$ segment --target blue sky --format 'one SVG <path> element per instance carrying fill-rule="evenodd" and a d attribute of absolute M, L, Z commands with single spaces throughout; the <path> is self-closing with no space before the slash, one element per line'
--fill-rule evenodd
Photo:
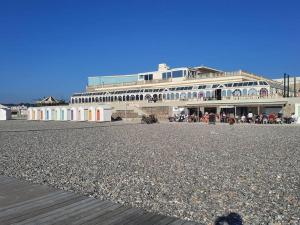
<path fill-rule="evenodd" d="M 19 102 L 30 102 L 40 97 L 52 95 L 59 98 L 67 98 L 74 92 L 84 91 L 88 76 L 95 75 L 127 74 L 155 70 L 158 63 L 164 62 L 173 67 L 205 65 L 227 71 L 242 69 L 272 78 L 279 77 L 285 72 L 294 75 L 300 75 L 300 1 L 253 0 L 249 1 L 233 0 L 187 0 L 183 1 L 171 0 L 135 0 L 80 1 L 48 0 L 0 0 L 0 103 Z"/>

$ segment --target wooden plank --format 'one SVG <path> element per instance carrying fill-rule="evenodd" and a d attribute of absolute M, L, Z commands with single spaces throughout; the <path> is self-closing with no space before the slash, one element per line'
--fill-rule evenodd
<path fill-rule="evenodd" d="M 175 221 L 170 223 L 169 225 L 183 225 L 186 221 L 179 219 L 178 219 Z"/>
<path fill-rule="evenodd" d="M 173 217 L 166 217 L 156 223 L 156 225 L 167 225 L 171 223 L 172 222 L 176 221 L 177 219 Z"/>
<path fill-rule="evenodd" d="M 101 222 L 101 224 L 106 225 L 112 225 L 121 224 L 125 221 L 133 217 L 133 215 L 138 213 L 139 210 L 135 208 L 131 208 L 127 209 L 128 210 L 122 212 L 117 215 L 110 218 L 105 221 Z"/>
<path fill-rule="evenodd" d="M 79 208 L 84 207 L 92 201 L 92 199 L 88 198 L 87 198 L 67 206 L 62 207 L 55 210 L 50 211 L 46 213 L 42 214 L 39 215 L 23 221 L 17 224 L 41 224 L 42 222 L 46 222 L 50 220 L 67 212 L 69 212 L 69 210 L 76 210 Z"/>
<path fill-rule="evenodd" d="M 11 214 L 15 214 L 15 213 L 24 211 L 28 211 L 38 206 L 42 206 L 56 201 L 62 198 L 64 199 L 65 198 L 71 196 L 71 194 L 69 193 L 63 192 L 59 194 L 51 197 L 52 198 L 37 200 L 39 201 L 34 201 L 27 204 L 24 204 L 17 207 L 13 207 L 6 210 L 0 212 L 0 216 L 1 218 L 7 216 Z"/>
<path fill-rule="evenodd" d="M 197 223 L 195 223 L 197 222 L 188 221 L 183 224 L 184 225 L 201 225 Z"/>
<path fill-rule="evenodd" d="M 104 222 L 105 222 L 113 217 L 114 217 L 123 212 L 129 209 L 129 207 L 121 206 L 119 207 L 114 210 L 108 212 L 98 217 L 97 217 L 91 221 L 88 222 L 89 225 L 93 225 L 104 224 Z"/>
<path fill-rule="evenodd" d="M 45 195 L 50 192 L 52 192 L 52 190 L 47 187 L 43 185 L 30 184 L 23 182 L 16 182 L 16 180 L 9 185 L 3 185 L 5 186 L 0 185 L 0 194 L 2 199 L 0 203 L 0 207 L 2 208 L 16 203 L 21 202 Z"/>
<path fill-rule="evenodd" d="M 107 207 L 112 206 L 110 205 L 114 204 L 108 201 L 102 201 L 96 200 L 94 201 L 98 203 L 92 208 L 91 208 L 87 211 L 75 214 L 65 219 L 62 219 L 55 223 L 53 224 L 58 225 L 73 224 L 79 220 L 84 219 L 82 218 L 87 218 L 88 216 L 96 214 L 99 210 L 104 210 L 106 206 Z"/>
<path fill-rule="evenodd" d="M 11 224 L 19 223 L 23 221 L 42 214 L 52 211 L 56 209 L 61 208 L 65 206 L 70 205 L 74 203 L 82 200 L 86 198 L 82 196 L 76 196 L 69 198 L 64 200 L 64 201 L 59 202 L 55 202 L 55 204 L 45 207 L 39 209 L 35 209 L 28 212 L 22 212 L 21 215 L 16 215 L 12 218 L 7 221 L 5 221 L 6 223 Z"/>
<path fill-rule="evenodd" d="M 148 213 L 144 210 L 140 209 L 138 209 L 134 214 L 126 216 L 122 218 L 122 221 L 117 221 L 112 224 L 113 225 L 121 224 L 124 225 L 130 222 L 134 221 L 142 216 L 144 216 Z"/>
<path fill-rule="evenodd" d="M 155 216 L 148 220 L 143 223 L 143 225 L 155 225 L 160 221 L 166 217 L 162 215 L 155 215 Z"/>
<path fill-rule="evenodd" d="M 119 205 L 114 203 L 109 203 L 111 204 L 107 204 L 106 207 L 102 207 L 94 212 L 94 213 L 88 216 L 82 218 L 74 222 L 73 225 L 83 225 L 88 224 L 96 218 L 101 216 L 122 206 Z"/>
<path fill-rule="evenodd" d="M 129 222 L 124 224 L 125 225 L 137 225 L 144 224 L 144 222 L 145 222 L 151 219 L 151 218 L 156 216 L 155 214 L 151 213 L 147 213 L 143 215 L 134 219 Z"/>
<path fill-rule="evenodd" d="M 100 204 L 100 202 L 93 199 L 94 200 L 89 203 L 84 205 L 84 207 L 79 207 L 75 209 L 69 210 L 61 215 L 53 217 L 51 217 L 51 220 L 46 220 L 48 221 L 42 224 L 46 225 L 50 225 L 61 222 L 66 221 L 62 224 L 71 224 L 72 217 L 73 217 L 76 215 L 84 213 L 88 211 L 92 210 Z"/>
<path fill-rule="evenodd" d="M 4 211 L 5 210 L 21 206 L 27 204 L 37 201 L 44 199 L 46 199 L 51 198 L 51 197 L 60 193 L 63 193 L 63 191 L 56 191 L 58 192 L 53 192 L 42 196 L 31 199 L 24 201 L 9 205 L 9 206 L 4 207 L 0 208 L 0 212 Z"/>

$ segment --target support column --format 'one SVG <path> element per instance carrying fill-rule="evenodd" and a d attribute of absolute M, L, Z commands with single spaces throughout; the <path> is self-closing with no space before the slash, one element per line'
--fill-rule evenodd
<path fill-rule="evenodd" d="M 201 107 L 202 106 L 198 107 L 201 109 L 199 110 L 203 113 L 202 114 L 206 113 L 204 111 L 204 107 L 203 106 Z"/>

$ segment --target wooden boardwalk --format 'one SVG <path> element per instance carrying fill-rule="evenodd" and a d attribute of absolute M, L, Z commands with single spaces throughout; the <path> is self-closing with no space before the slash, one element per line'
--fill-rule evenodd
<path fill-rule="evenodd" d="M 197 225 L 198 223 L 186 221 L 171 217 L 149 213 L 144 210 L 125 206 L 107 201 L 103 201 L 83 196 L 70 192 L 52 189 L 46 186 L 34 184 L 3 176 L 0 176 L 0 225 L 13 224 L 21 225 L 26 224 L 36 225 L 45 224 L 65 225 L 70 224 L 78 225 L 85 224 L 92 225 L 96 224 L 103 225 L 188 225 Z"/>

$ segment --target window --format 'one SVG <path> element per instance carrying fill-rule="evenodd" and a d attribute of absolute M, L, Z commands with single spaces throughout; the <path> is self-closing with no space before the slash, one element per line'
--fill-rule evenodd
<path fill-rule="evenodd" d="M 166 73 L 162 73 L 162 79 L 165 80 L 167 79 L 167 74 Z"/>
<path fill-rule="evenodd" d="M 172 77 L 175 78 L 183 77 L 183 71 L 181 70 L 177 70 L 179 71 L 173 71 L 172 73 Z"/>
<path fill-rule="evenodd" d="M 249 88 L 248 95 L 253 96 L 253 95 L 257 95 L 257 90 L 253 88 L 251 88 L 250 90 Z"/>
<path fill-rule="evenodd" d="M 220 85 L 219 84 L 216 84 L 212 85 L 212 88 L 216 88 Z"/>
<path fill-rule="evenodd" d="M 260 88 L 260 96 L 263 97 L 268 96 L 268 90 L 266 88 L 262 88 L 261 90 Z"/>
<path fill-rule="evenodd" d="M 211 97 L 211 95 L 210 91 L 207 91 L 206 93 L 206 97 L 209 97 L 207 98 Z"/>
<path fill-rule="evenodd" d="M 247 96 L 248 92 L 247 89 L 243 89 L 242 94 L 243 96 Z"/>
<path fill-rule="evenodd" d="M 186 99 L 186 93 L 181 93 L 180 95 L 180 99 Z"/>
<path fill-rule="evenodd" d="M 175 98 L 178 99 L 179 99 L 179 93 L 176 93 Z"/>
<path fill-rule="evenodd" d="M 232 95 L 232 90 L 227 90 L 227 95 L 228 97 Z"/>
<path fill-rule="evenodd" d="M 221 92 L 221 96 L 224 97 L 226 96 L 226 90 L 222 90 Z"/>
<path fill-rule="evenodd" d="M 234 83 L 233 86 L 233 87 L 237 87 L 238 85 L 238 83 Z"/>
<path fill-rule="evenodd" d="M 237 96 L 235 97 L 240 96 L 242 95 L 242 93 L 240 89 L 239 89 L 235 89 L 232 94 L 234 95 L 232 96 Z"/>
<path fill-rule="evenodd" d="M 202 91 L 201 90 L 198 94 L 199 99 L 200 98 L 204 97 L 204 92 Z"/>
<path fill-rule="evenodd" d="M 232 87 L 233 85 L 233 83 L 229 83 L 224 85 L 227 87 Z"/>

